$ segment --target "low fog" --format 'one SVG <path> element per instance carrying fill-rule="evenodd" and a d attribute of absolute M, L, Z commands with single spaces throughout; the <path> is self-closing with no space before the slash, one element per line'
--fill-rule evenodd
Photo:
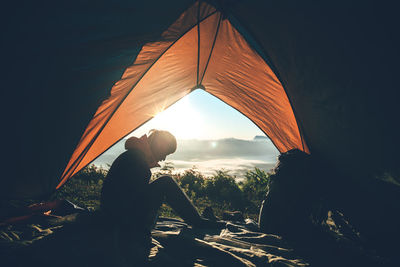
<path fill-rule="evenodd" d="M 189 168 L 195 168 L 206 176 L 211 175 L 217 170 L 223 169 L 240 179 L 246 171 L 255 167 L 268 171 L 276 164 L 277 158 L 279 152 L 268 138 L 263 136 L 257 136 L 252 140 L 244 140 L 232 138 L 215 140 L 178 140 L 178 147 L 175 153 L 167 157 L 166 162 L 171 162 L 175 168 L 175 172 L 181 172 Z M 112 164 L 113 160 L 124 151 L 124 144 L 125 140 L 122 140 L 107 151 L 95 161 L 92 163 L 98 166 L 105 168 Z"/>

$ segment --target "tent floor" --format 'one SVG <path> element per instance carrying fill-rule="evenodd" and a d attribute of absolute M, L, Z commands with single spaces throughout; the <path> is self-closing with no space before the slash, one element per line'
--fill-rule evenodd
<path fill-rule="evenodd" d="M 389 261 L 375 255 L 371 252 L 338 239 L 334 242 L 327 241 L 322 243 L 312 237 L 301 244 L 294 245 L 278 235 L 260 233 L 256 224 L 248 219 L 244 222 L 228 222 L 226 228 L 221 230 L 205 229 L 193 229 L 183 222 L 172 218 L 159 218 L 152 234 L 152 245 L 148 259 L 143 265 L 150 266 L 295 266 L 386 266 L 392 265 Z M 45 219 L 35 222 L 4 226 L 0 230 L 0 253 L 2 266 L 56 266 L 133 266 L 120 258 L 122 254 L 114 250 L 113 232 L 103 226 L 95 214 L 85 215 L 78 220 L 80 215 L 72 214 L 56 219 Z M 136 244 L 132 243 L 133 256 L 135 249 Z"/>

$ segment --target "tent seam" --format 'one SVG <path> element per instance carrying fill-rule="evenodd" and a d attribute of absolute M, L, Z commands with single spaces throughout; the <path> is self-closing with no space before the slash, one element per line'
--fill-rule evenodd
<path fill-rule="evenodd" d="M 222 20 L 222 13 L 220 13 L 220 17 L 219 18 L 217 27 L 213 42 L 209 56 L 204 70 L 203 74 L 201 78 L 200 83 L 201 84 L 203 80 L 207 69 L 212 55 L 212 53 L 214 49 L 218 33 L 219 33 L 220 25 L 220 24 Z"/>

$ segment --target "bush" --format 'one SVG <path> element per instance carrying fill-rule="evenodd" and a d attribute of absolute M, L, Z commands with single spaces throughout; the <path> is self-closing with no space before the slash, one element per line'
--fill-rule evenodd
<path fill-rule="evenodd" d="M 231 175 L 225 170 L 217 170 L 214 175 L 210 177 L 206 177 L 195 169 L 190 169 L 178 174 L 173 173 L 174 168 L 172 163 L 167 162 L 157 173 L 154 173 L 153 178 L 159 177 L 163 175 L 169 175 L 173 177 L 191 199 L 197 208 L 201 211 L 208 206 L 212 206 L 217 216 L 221 217 L 224 211 L 231 211 L 238 210 L 242 211 L 244 215 L 253 219 L 257 219 L 260 205 L 266 193 L 268 186 L 269 174 L 259 169 L 250 170 L 246 173 L 244 181 L 238 184 L 235 177 Z M 107 174 L 107 170 L 91 165 L 82 170 L 71 179 L 59 190 L 55 194 L 52 198 L 67 199 L 76 204 L 97 209 L 100 205 L 100 195 L 103 182 Z M 169 206 L 164 204 L 160 210 L 161 216 L 178 217 Z"/>
<path fill-rule="evenodd" d="M 186 170 L 183 174 L 179 174 L 175 176 L 176 180 L 178 183 L 185 191 L 188 195 L 189 196 L 193 198 L 196 197 L 203 197 L 206 195 L 205 188 L 205 177 L 200 173 L 194 169 L 188 169 L 190 170 Z"/>
<path fill-rule="evenodd" d="M 205 191 L 209 199 L 221 203 L 229 203 L 233 209 L 238 209 L 242 210 L 245 206 L 243 194 L 235 180 L 235 177 L 229 175 L 227 171 L 222 170 L 218 170 L 215 175 L 210 178 L 206 180 L 205 187 Z"/>
<path fill-rule="evenodd" d="M 107 170 L 99 168 L 94 165 L 90 165 L 79 172 L 74 176 L 52 196 L 53 199 L 66 199 L 80 206 L 95 209 L 99 208 L 100 204 L 100 197 L 102 185 L 105 178 L 107 174 Z"/>
<path fill-rule="evenodd" d="M 268 189 L 269 178 L 269 174 L 268 174 L 264 171 L 257 168 L 253 169 L 255 170 L 250 170 L 246 172 L 244 181 L 240 183 L 241 188 L 247 199 L 251 201 L 262 201 Z"/>
<path fill-rule="evenodd" d="M 247 201 L 246 212 L 253 214 L 257 214 L 261 206 L 261 202 L 262 202 L 268 190 L 269 179 L 270 175 L 264 171 L 257 168 L 253 169 L 255 170 L 250 170 L 246 172 L 245 176 L 245 180 L 239 184 L 244 195 Z"/>
<path fill-rule="evenodd" d="M 88 185 L 94 183 L 102 183 L 107 175 L 108 171 L 102 168 L 97 167 L 93 164 L 92 164 L 83 169 L 75 175 L 73 179 L 78 180 L 84 181 L 88 183 Z"/>

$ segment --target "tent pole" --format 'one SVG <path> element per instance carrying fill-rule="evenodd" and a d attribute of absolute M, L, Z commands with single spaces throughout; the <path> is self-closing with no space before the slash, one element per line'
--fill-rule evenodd
<path fill-rule="evenodd" d="M 197 64 L 197 78 L 196 83 L 198 86 L 199 82 L 199 77 L 200 59 L 200 6 L 201 2 L 200 0 L 198 1 L 197 16 L 197 30 L 198 42 Z"/>

